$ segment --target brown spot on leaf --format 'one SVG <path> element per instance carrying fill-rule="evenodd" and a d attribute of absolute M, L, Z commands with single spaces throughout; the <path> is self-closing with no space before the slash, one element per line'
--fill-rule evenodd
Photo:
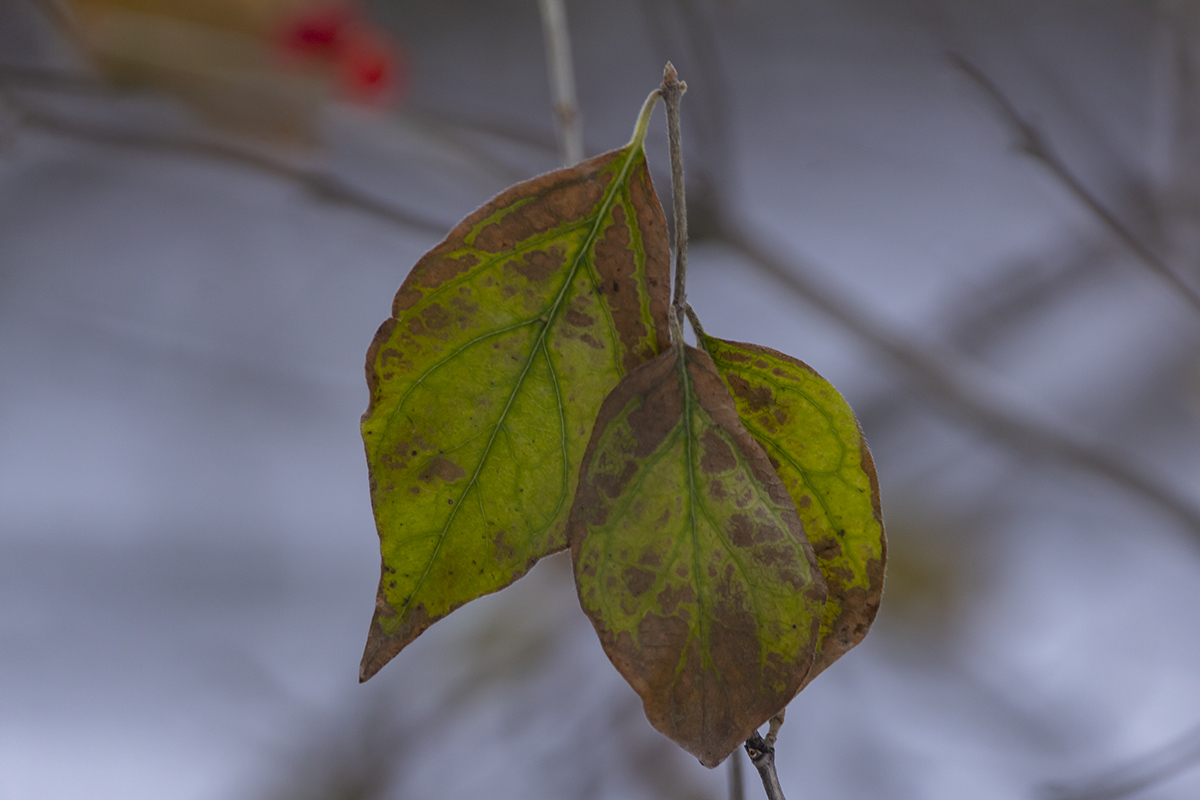
<path fill-rule="evenodd" d="M 516 548 L 515 544 L 509 541 L 507 530 L 502 529 L 495 532 L 493 536 L 494 544 L 494 550 L 497 561 L 502 564 L 506 564 L 512 560 L 516 554 Z"/>
<path fill-rule="evenodd" d="M 568 325 L 575 327 L 590 327 L 596 322 L 592 316 L 572 308 L 567 311 L 565 316 L 565 320 Z"/>
<path fill-rule="evenodd" d="M 397 315 L 406 310 L 412 307 L 423 297 L 423 293 L 419 289 L 413 288 L 405 288 L 408 286 L 407 281 L 397 293 L 394 299 L 393 306 L 393 313 Z"/>
<path fill-rule="evenodd" d="M 656 575 L 653 571 L 630 566 L 623 571 L 622 577 L 626 587 L 634 597 L 638 597 L 643 594 L 653 586 Z"/>
<path fill-rule="evenodd" d="M 479 304 L 471 301 L 472 294 L 469 289 L 463 287 L 458 294 L 450 300 L 450 304 L 460 312 L 460 327 L 467 318 L 472 317 L 479 311 Z"/>
<path fill-rule="evenodd" d="M 667 319 L 669 261 L 668 240 L 659 231 L 665 232 L 665 222 L 643 161 L 637 167 L 631 181 L 631 195 L 636 217 L 630 221 L 622 204 L 614 205 L 602 237 L 594 245 L 594 267 L 599 274 L 599 290 L 608 308 L 621 342 L 623 367 L 627 370 L 654 357 L 658 349 L 663 349 L 670 338 Z M 638 290 L 638 261 L 634 235 L 645 253 L 644 276 L 650 295 L 650 312 L 655 328 L 649 328 L 643 315 L 643 297 Z M 639 226 L 636 232 L 630 229 L 633 224 Z"/>
<path fill-rule="evenodd" d="M 659 592 L 656 599 L 660 609 L 664 615 L 674 615 L 678 613 L 683 614 L 686 619 L 691 617 L 687 609 L 696 603 L 696 594 L 692 586 L 688 583 L 682 583 L 668 586 Z M 689 577 L 685 567 L 677 571 L 680 577 Z"/>
<path fill-rule="evenodd" d="M 566 222 L 585 218 L 598 202 L 612 177 L 611 173 L 598 173 L 622 151 L 612 151 L 573 167 L 551 172 L 510 188 L 466 219 L 454 231 L 465 238 L 471 229 L 501 209 L 508 209 L 505 214 L 479 231 L 472 242 L 475 247 L 488 253 L 503 253 L 534 236 L 548 231 Z"/>
<path fill-rule="evenodd" d="M 555 245 L 545 250 L 536 250 L 525 253 L 520 261 L 509 261 L 505 266 L 513 269 L 528 281 L 533 282 L 538 282 L 548 279 L 559 271 L 565 262 L 565 254 L 561 246 Z"/>
<path fill-rule="evenodd" d="M 754 543 L 753 524 L 745 514 L 733 514 L 730 518 L 729 536 L 732 543 L 736 546 L 742 548 L 748 548 Z"/>
<path fill-rule="evenodd" d="M 742 376 L 735 373 L 728 373 L 725 377 L 732 393 L 744 402 L 749 412 L 757 412 L 767 408 L 774 404 L 773 396 L 769 387 L 762 385 L 753 385 Z"/>
<path fill-rule="evenodd" d="M 387 369 L 392 362 L 402 362 L 402 355 L 396 348 L 387 348 L 380 353 L 379 358 L 379 369 Z"/>
<path fill-rule="evenodd" d="M 701 471 L 707 474 L 721 474 L 733 469 L 737 466 L 737 461 L 733 451 L 721 436 L 716 428 L 708 428 L 703 434 L 700 442 L 703 453 L 701 459 Z"/>
<path fill-rule="evenodd" d="M 615 474 L 608 472 L 593 474 L 592 481 L 596 487 L 609 497 L 614 499 L 620 497 L 628 481 L 637 473 L 638 467 L 637 463 L 631 459 L 623 464 L 620 474 Z"/>
<path fill-rule="evenodd" d="M 420 317 L 425 326 L 429 329 L 434 331 L 443 329 L 450 325 L 452 321 L 452 317 L 443 306 L 436 304 L 431 304 L 421 311 Z"/>
<path fill-rule="evenodd" d="M 675 366 L 675 352 L 673 348 L 622 380 L 626 390 L 620 397 L 627 402 L 622 404 L 622 409 L 633 396 L 642 396 L 642 404 L 628 414 L 627 422 L 636 442 L 632 456 L 640 461 L 653 453 L 677 425 L 682 408 L 682 396 Z M 619 410 L 614 403 L 614 413 Z"/>
<path fill-rule="evenodd" d="M 652 568 L 657 568 L 662 566 L 662 555 L 652 548 L 646 548 L 637 559 L 640 565 Z"/>
<path fill-rule="evenodd" d="M 436 478 L 448 483 L 460 480 L 467 474 L 463 468 L 444 456 L 436 456 L 429 465 L 418 477 L 422 481 L 428 483 Z"/>
<path fill-rule="evenodd" d="M 839 541 L 834 537 L 825 537 L 813 543 L 814 553 L 819 560 L 828 561 L 842 557 L 842 547 Z"/>
<path fill-rule="evenodd" d="M 480 262 L 477 256 L 468 253 L 458 258 L 440 258 L 432 260 L 421 272 L 421 283 L 428 288 L 436 288 L 455 277 L 478 265 Z M 413 274 L 418 274 L 415 267 Z"/>

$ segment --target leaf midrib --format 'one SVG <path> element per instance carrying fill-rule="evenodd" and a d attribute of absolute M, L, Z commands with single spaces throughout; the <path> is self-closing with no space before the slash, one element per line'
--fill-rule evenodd
<path fill-rule="evenodd" d="M 636 155 L 642 150 L 641 146 L 630 148 L 619 170 L 613 179 L 598 210 L 592 229 L 578 250 L 558 293 L 545 313 L 546 320 L 531 347 L 507 401 L 501 412 L 472 474 L 453 506 L 441 530 L 437 533 L 438 541 L 429 557 L 424 571 L 396 616 L 401 618 L 412 605 L 436 562 L 451 526 L 468 494 L 476 485 L 500 430 L 503 426 L 516 399 L 522 389 L 534 361 L 545 348 L 547 336 L 564 304 L 576 276 L 589 251 L 594 244 L 606 218 L 630 171 Z M 549 524 L 560 515 L 564 497 L 560 497 L 558 506 Z M 566 429 L 563 425 L 562 432 L 565 447 Z M 557 382 L 551 367 L 551 382 Z M 550 358 L 547 350 L 546 356 L 549 363 Z M 626 224 L 635 224 L 627 219 Z"/>

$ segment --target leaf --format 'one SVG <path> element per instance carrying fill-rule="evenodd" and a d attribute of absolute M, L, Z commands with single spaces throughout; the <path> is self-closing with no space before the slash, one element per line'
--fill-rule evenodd
<path fill-rule="evenodd" d="M 603 403 L 585 455 L 569 528 L 579 598 L 612 662 L 640 696 L 649 721 L 708 767 L 715 766 L 793 698 L 811 665 L 825 598 L 825 587 L 793 504 L 764 453 L 740 424 L 732 400 L 708 356 L 693 348 L 672 349 L 630 373 Z M 676 356 L 685 352 L 686 370 Z"/>
<path fill-rule="evenodd" d="M 876 615 L 883 587 L 886 546 L 875 466 L 851 407 L 828 381 L 797 359 L 765 347 L 704 337 L 704 345 L 731 391 L 743 424 L 766 452 L 794 502 L 830 592 L 822 624 L 817 659 L 805 684 L 863 639 Z"/>
<path fill-rule="evenodd" d="M 654 356 L 669 338 L 666 322 L 668 255 L 665 222 L 646 167 L 642 143 L 653 102 L 647 101 L 629 146 L 512 187 L 466 218 L 414 267 L 396 295 L 392 317 L 382 324 L 366 356 L 371 402 L 362 422 L 375 516 L 381 540 L 382 576 L 359 677 L 365 681 L 432 623 L 467 601 L 502 588 L 522 576 L 539 558 L 566 547 L 566 522 L 583 452 L 601 401 L 627 371 Z"/>

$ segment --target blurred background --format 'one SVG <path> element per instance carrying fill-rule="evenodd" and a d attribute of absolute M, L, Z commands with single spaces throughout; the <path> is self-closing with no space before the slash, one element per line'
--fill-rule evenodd
<path fill-rule="evenodd" d="M 572 82 L 547 64 L 546 3 L 529 0 L 0 0 L 0 798 L 726 798 L 727 767 L 709 772 L 650 728 L 577 606 L 568 562 L 552 556 L 518 583 L 439 622 L 365 686 L 355 680 L 375 594 L 379 559 L 357 419 L 366 406 L 363 353 L 410 266 L 458 220 L 509 184 L 561 165 L 576 129 L 586 156 L 622 145 L 669 58 L 690 86 L 682 105 L 691 230 L 689 298 L 713 335 L 770 345 L 805 360 L 838 386 L 857 411 L 878 465 L 891 554 L 884 600 L 873 634 L 793 701 L 777 745 L 781 781 L 790 798 L 1196 798 L 1200 793 L 1200 3 L 1139 0 L 632 0 L 565 3 Z M 647 146 L 660 191 L 669 185 L 661 110 Z M 748 768 L 747 797 L 763 796 Z"/>

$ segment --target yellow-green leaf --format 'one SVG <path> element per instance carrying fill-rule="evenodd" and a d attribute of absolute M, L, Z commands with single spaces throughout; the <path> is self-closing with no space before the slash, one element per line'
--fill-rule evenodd
<path fill-rule="evenodd" d="M 874 463 L 851 407 L 832 385 L 803 362 L 765 347 L 704 337 L 704 344 L 733 395 L 742 422 L 766 452 L 795 503 L 829 589 L 816 661 L 805 684 L 863 639 L 874 619 L 882 595 L 886 546 Z"/>
<path fill-rule="evenodd" d="M 362 422 L 374 512 L 381 541 L 382 576 L 359 677 L 365 681 L 428 626 L 465 602 L 505 587 L 525 573 L 539 558 L 567 546 L 565 526 L 575 488 L 578 466 L 601 401 L 627 371 L 656 355 L 669 338 L 666 323 L 668 256 L 665 222 L 646 167 L 643 142 L 652 104 L 648 99 L 629 146 L 512 187 L 466 218 L 414 267 L 395 297 L 392 317 L 381 326 L 366 356 L 371 402 Z"/>
<path fill-rule="evenodd" d="M 649 722 L 709 766 L 715 766 L 793 698 L 811 667 L 826 591 L 791 499 L 763 451 L 740 424 L 732 399 L 708 356 L 692 348 L 673 348 L 627 375 L 602 405 L 584 460 L 569 527 L 579 600 L 595 626 L 607 655 L 641 698 Z"/>

